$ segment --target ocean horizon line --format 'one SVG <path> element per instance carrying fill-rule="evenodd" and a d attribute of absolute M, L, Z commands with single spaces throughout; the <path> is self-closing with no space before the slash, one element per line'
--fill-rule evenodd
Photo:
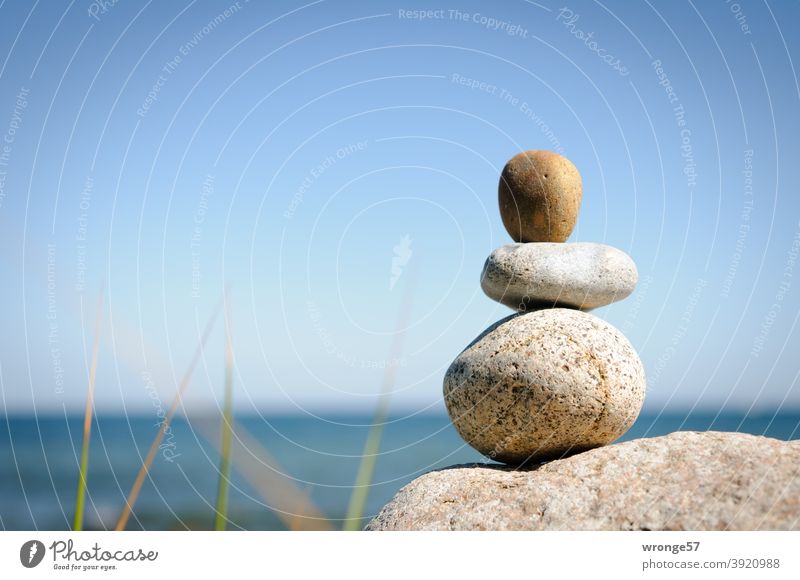
<path fill-rule="evenodd" d="M 800 416 L 800 406 L 775 411 L 766 409 L 752 410 L 737 409 L 720 411 L 712 408 L 696 409 L 678 409 L 642 411 L 637 420 L 647 417 L 695 417 L 712 418 L 716 416 L 756 418 L 762 418 L 778 416 Z M 324 419 L 373 416 L 374 412 L 369 410 L 359 411 L 335 410 L 331 411 L 313 410 L 307 412 L 280 410 L 253 410 L 234 412 L 237 417 L 257 419 L 261 417 L 317 420 Z M 83 411 L 75 409 L 64 412 L 49 409 L 44 411 L 35 412 L 31 411 L 9 410 L 0 414 L 0 419 L 8 420 L 29 419 L 48 420 L 70 418 L 83 418 Z M 95 410 L 95 416 L 105 419 L 123 419 L 127 418 L 139 420 L 158 416 L 155 412 L 148 409 L 138 409 L 132 412 L 124 413 L 115 410 L 111 411 Z M 437 419 L 447 417 L 446 411 L 412 410 L 398 410 L 387 414 L 391 421 L 406 418 L 428 418 Z M 174 420 L 198 419 L 218 417 L 222 412 L 205 408 L 201 410 L 184 412 L 175 415 Z"/>

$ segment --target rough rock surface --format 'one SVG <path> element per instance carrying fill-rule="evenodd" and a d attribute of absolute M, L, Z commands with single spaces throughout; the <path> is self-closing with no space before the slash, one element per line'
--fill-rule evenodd
<path fill-rule="evenodd" d="M 623 299 L 632 293 L 638 280 L 637 269 L 632 259 L 624 252 L 608 245 L 593 243 L 516 243 L 502 246 L 493 251 L 486 261 L 481 277 L 481 287 L 490 298 L 515 310 L 524 311 L 543 306 L 567 306 L 586 310 L 607 305 Z"/>
<path fill-rule="evenodd" d="M 366 527 L 374 530 L 800 530 L 800 441 L 787 442 L 739 433 L 703 432 L 678 432 L 660 437 L 617 444 L 524 470 L 494 465 L 457 466 L 425 474 L 404 487 Z"/>
<path fill-rule="evenodd" d="M 515 156 L 504 166 L 499 183 L 498 195 L 501 218 L 508 233 L 516 242 L 565 242 L 576 224 L 582 198 L 582 179 L 577 169 L 566 157 L 551 151 L 534 150 L 523 152 Z"/>
<path fill-rule="evenodd" d="M 643 403 L 645 387 L 644 369 L 636 352 L 621 332 L 601 319 L 577 310 L 556 308 L 509 316 L 490 327 L 457 356 L 445 374 L 443 389 L 445 403 L 451 419 L 462 438 L 487 457 L 510 464 L 519 464 L 529 460 L 551 459 L 610 443 L 626 432 L 636 419 Z"/>

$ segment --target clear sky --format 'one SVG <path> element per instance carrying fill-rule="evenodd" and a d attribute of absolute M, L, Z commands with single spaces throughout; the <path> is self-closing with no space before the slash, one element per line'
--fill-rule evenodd
<path fill-rule="evenodd" d="M 501 2 L 164 2 L 34 2 L 8 0 L 0 4 L 0 383 L 4 406 L 11 412 L 78 410 L 84 402 L 98 296 L 105 289 L 96 406 L 110 413 L 147 409 L 156 397 L 168 402 L 226 285 L 230 285 L 237 403 L 241 410 L 318 412 L 367 410 L 375 406 L 386 364 L 398 366 L 391 408 L 407 412 L 442 411 L 441 380 L 453 357 L 484 328 L 509 312 L 483 295 L 478 284 L 482 263 L 493 248 L 511 241 L 503 229 L 496 203 L 498 174 L 507 159 L 524 149 L 554 149 L 571 158 L 584 177 L 583 207 L 571 241 L 605 242 L 627 251 L 637 263 L 641 283 L 631 298 L 595 312 L 623 330 L 641 354 L 649 379 L 646 409 L 772 410 L 799 406 L 800 296 L 800 115 L 798 3 L 787 1 Z M 214 408 L 222 394 L 223 329 L 218 319 L 187 394 L 187 407 Z M 402 318 L 403 350 L 393 349 L 393 337 Z M 405 296 L 411 304 L 406 318 L 399 314 Z"/>

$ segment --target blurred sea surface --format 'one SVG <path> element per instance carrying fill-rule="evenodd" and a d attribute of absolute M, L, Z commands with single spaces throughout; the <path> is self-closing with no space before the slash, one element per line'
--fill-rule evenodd
<path fill-rule="evenodd" d="M 295 497 L 305 498 L 338 529 L 346 512 L 371 420 L 370 415 L 334 416 L 246 415 L 235 418 L 243 430 L 242 449 L 255 449 L 246 467 L 234 462 L 229 500 L 229 529 L 281 530 L 291 525 L 291 510 L 279 495 L 282 489 L 292 489 Z M 72 519 L 82 427 L 82 416 L 16 416 L 0 419 L 0 528 L 8 530 L 36 529 L 68 530 Z M 218 479 L 219 420 L 214 418 L 176 419 L 161 446 L 127 529 L 157 530 L 210 529 L 212 522 Z M 446 415 L 391 416 L 386 423 L 367 502 L 366 517 L 375 514 L 403 485 L 427 471 L 455 464 L 487 461 L 459 438 Z M 155 416 L 100 416 L 94 421 L 91 444 L 85 524 L 87 529 L 112 528 L 159 425 Z M 662 435 L 678 430 L 739 431 L 787 440 L 800 438 L 800 412 L 759 415 L 715 414 L 643 414 L 622 440 Z"/>

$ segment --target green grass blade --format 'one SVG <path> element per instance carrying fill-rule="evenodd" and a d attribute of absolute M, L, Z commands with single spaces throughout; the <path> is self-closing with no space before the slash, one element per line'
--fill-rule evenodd
<path fill-rule="evenodd" d="M 382 397 L 367 438 L 358 471 L 354 488 L 350 500 L 344 524 L 344 531 L 356 531 L 360 529 L 370 487 L 373 477 L 381 442 L 383 430 L 388 408 L 388 397 Z"/>
<path fill-rule="evenodd" d="M 284 524 L 288 530 L 319 531 L 334 531 L 334 525 L 314 503 L 310 496 L 310 489 L 303 490 L 287 475 L 287 471 L 258 440 L 234 419 L 232 429 L 231 470 L 236 472 L 254 489 L 264 502 Z M 200 419 L 191 422 L 192 428 L 214 446 L 218 453 L 221 453 L 220 422 Z"/>
<path fill-rule="evenodd" d="M 230 328 L 230 305 L 226 297 L 225 316 L 225 389 L 222 432 L 221 452 L 218 488 L 214 526 L 214 531 L 225 531 L 227 517 L 229 484 L 230 480 L 233 410 L 233 355 Z"/>
<path fill-rule="evenodd" d="M 85 499 L 88 475 L 89 449 L 93 411 L 93 403 L 99 345 L 100 330 L 102 322 L 103 300 L 103 292 L 101 291 L 97 307 L 95 325 L 95 332 L 93 340 L 91 364 L 89 372 L 87 393 L 83 429 L 83 435 L 74 515 L 72 531 L 83 531 L 83 519 L 85 508 Z"/>
<path fill-rule="evenodd" d="M 397 373 L 397 364 L 388 364 L 385 368 L 381 393 L 371 427 L 369 431 L 346 514 L 343 529 L 347 531 L 356 531 L 361 529 L 366 503 L 373 478 L 385 423 L 388 413 L 390 396 L 395 384 Z M 389 361 L 399 361 L 402 355 L 405 332 L 409 321 L 418 264 L 415 263 L 411 270 L 409 278 L 406 283 L 405 290 L 398 316 L 396 329 L 390 350 Z"/>

